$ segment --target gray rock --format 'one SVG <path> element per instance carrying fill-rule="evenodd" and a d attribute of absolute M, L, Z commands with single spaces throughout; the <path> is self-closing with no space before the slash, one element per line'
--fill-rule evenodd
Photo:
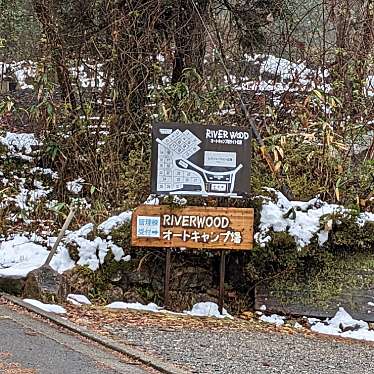
<path fill-rule="evenodd" d="M 65 301 L 66 297 L 69 292 L 69 288 L 67 280 L 65 276 L 60 274 L 47 265 L 48 266 L 43 266 L 30 272 L 27 276 L 23 292 L 23 297 L 33 298 L 45 302 L 60 302 Z"/>
<path fill-rule="evenodd" d="M 7 277 L 0 277 L 0 290 L 1 292 L 5 292 L 10 294 L 19 295 L 21 294 L 25 283 L 25 278 L 23 277 L 11 276 Z"/>

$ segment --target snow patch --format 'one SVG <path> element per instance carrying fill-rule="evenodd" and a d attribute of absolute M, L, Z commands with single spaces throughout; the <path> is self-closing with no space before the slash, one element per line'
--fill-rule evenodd
<path fill-rule="evenodd" d="M 70 243 L 74 243 L 78 246 L 79 258 L 77 264 L 83 266 L 88 266 L 91 270 L 96 271 L 99 267 L 99 265 L 104 263 L 105 258 L 110 249 L 113 253 L 115 261 L 121 261 L 124 257 L 124 252 L 122 248 L 114 244 L 111 240 L 103 239 L 101 237 L 97 237 L 93 240 L 89 240 L 83 237 L 79 236 L 74 233 L 70 233 L 67 239 Z"/>
<path fill-rule="evenodd" d="M 368 212 L 364 212 L 359 215 L 357 219 L 357 224 L 362 227 L 363 226 L 368 222 L 374 222 L 374 213 Z"/>
<path fill-rule="evenodd" d="M 153 195 L 149 195 L 145 202 L 143 203 L 146 205 L 159 205 L 159 198 L 157 196 Z"/>
<path fill-rule="evenodd" d="M 117 301 L 110 304 L 106 305 L 106 308 L 111 309 L 129 309 L 143 311 L 157 312 L 162 308 L 153 303 L 150 303 L 146 305 L 144 305 L 138 302 L 134 303 L 129 303 Z"/>
<path fill-rule="evenodd" d="M 71 302 L 73 304 L 78 306 L 85 305 L 91 305 L 91 303 L 89 299 L 84 295 L 78 294 L 68 294 L 67 299 L 67 301 Z"/>
<path fill-rule="evenodd" d="M 184 311 L 184 313 L 189 315 L 192 316 L 205 317 L 226 318 L 234 318 L 229 314 L 228 314 L 227 310 L 223 308 L 222 315 L 219 311 L 218 305 L 216 303 L 210 302 L 201 302 L 196 304 L 192 307 L 191 311 Z"/>
<path fill-rule="evenodd" d="M 47 248 L 39 244 L 34 243 L 31 239 L 23 235 L 16 235 L 11 239 L 0 242 L 0 277 L 14 276 L 21 277 L 25 277 L 31 271 L 43 265 L 47 258 L 49 253 Z M 74 264 L 70 257 L 67 249 L 60 246 L 51 263 L 52 268 L 60 273 L 73 268 Z"/>
<path fill-rule="evenodd" d="M 53 304 L 46 304 L 41 302 L 37 300 L 31 299 L 23 299 L 23 301 L 27 303 L 45 311 L 48 312 L 60 314 L 65 314 L 66 312 L 66 310 L 61 306 Z"/>
<path fill-rule="evenodd" d="M 281 326 L 285 324 L 284 323 L 285 317 L 277 315 L 278 314 L 273 314 L 269 316 L 263 315 L 259 318 L 262 321 L 267 323 L 274 324 L 277 326 Z"/>
<path fill-rule="evenodd" d="M 361 320 L 356 320 L 352 318 L 350 314 L 346 312 L 344 308 L 340 307 L 335 315 L 332 319 L 327 319 L 324 321 L 315 323 L 311 326 L 311 330 L 318 333 L 332 335 L 361 340 L 374 341 L 374 331 L 369 330 L 369 324 Z"/>

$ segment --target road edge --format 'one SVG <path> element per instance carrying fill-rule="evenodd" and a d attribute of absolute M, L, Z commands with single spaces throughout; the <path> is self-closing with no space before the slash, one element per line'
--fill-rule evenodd
<path fill-rule="evenodd" d="M 89 331 L 85 328 L 77 325 L 56 315 L 52 314 L 30 304 L 26 303 L 21 299 L 15 296 L 1 292 L 0 296 L 6 300 L 26 309 L 27 310 L 36 314 L 72 332 L 76 333 L 101 345 L 114 351 L 121 353 L 130 357 L 165 374 L 188 374 L 188 372 L 172 364 L 166 363 L 160 359 L 159 359 L 125 344 L 118 342 L 114 340 Z"/>

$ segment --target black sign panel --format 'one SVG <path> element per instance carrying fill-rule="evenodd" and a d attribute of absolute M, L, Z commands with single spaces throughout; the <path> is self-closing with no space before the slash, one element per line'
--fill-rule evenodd
<path fill-rule="evenodd" d="M 152 193 L 160 195 L 188 195 L 234 197 L 243 197 L 249 193 L 250 171 L 250 156 L 251 132 L 248 128 L 234 127 L 225 127 L 210 125 L 167 123 L 154 123 L 152 130 L 153 139 L 152 150 Z"/>

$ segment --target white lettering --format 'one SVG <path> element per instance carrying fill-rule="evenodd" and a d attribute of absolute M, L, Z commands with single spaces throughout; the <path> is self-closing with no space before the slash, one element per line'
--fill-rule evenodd
<path fill-rule="evenodd" d="M 212 227 L 213 225 L 213 217 L 209 216 L 207 216 L 205 221 L 206 227 Z"/>
<path fill-rule="evenodd" d="M 232 131 L 230 133 L 230 138 L 233 139 L 242 139 L 246 140 L 249 139 L 249 134 L 248 132 Z"/>
<path fill-rule="evenodd" d="M 171 216 L 166 214 L 167 215 L 163 215 L 163 226 L 169 226 L 171 225 L 170 220 L 171 220 Z"/>
<path fill-rule="evenodd" d="M 182 215 L 174 215 L 164 214 L 162 218 L 163 226 L 166 227 L 180 226 L 183 227 L 191 227 L 201 229 L 206 227 L 209 228 L 214 227 L 223 229 L 229 227 L 230 221 L 229 217 L 223 216 L 214 216 Z"/>
<path fill-rule="evenodd" d="M 175 220 L 175 226 L 179 226 L 181 225 L 182 217 L 184 216 L 174 216 Z"/>
<path fill-rule="evenodd" d="M 221 227 L 222 217 L 214 217 L 214 223 L 213 223 L 216 228 L 217 228 Z"/>
<path fill-rule="evenodd" d="M 206 129 L 206 139 L 227 139 L 229 136 L 229 134 L 227 130 L 221 130 L 223 129 L 217 130 L 212 130 Z"/>
<path fill-rule="evenodd" d="M 229 226 L 230 220 L 226 217 L 222 217 L 221 229 L 222 228 L 227 228 Z"/>
<path fill-rule="evenodd" d="M 190 224 L 190 216 L 183 216 L 182 223 L 182 227 L 188 227 Z"/>
<path fill-rule="evenodd" d="M 205 224 L 205 221 L 206 217 L 203 217 L 197 216 L 197 228 L 203 228 Z"/>

